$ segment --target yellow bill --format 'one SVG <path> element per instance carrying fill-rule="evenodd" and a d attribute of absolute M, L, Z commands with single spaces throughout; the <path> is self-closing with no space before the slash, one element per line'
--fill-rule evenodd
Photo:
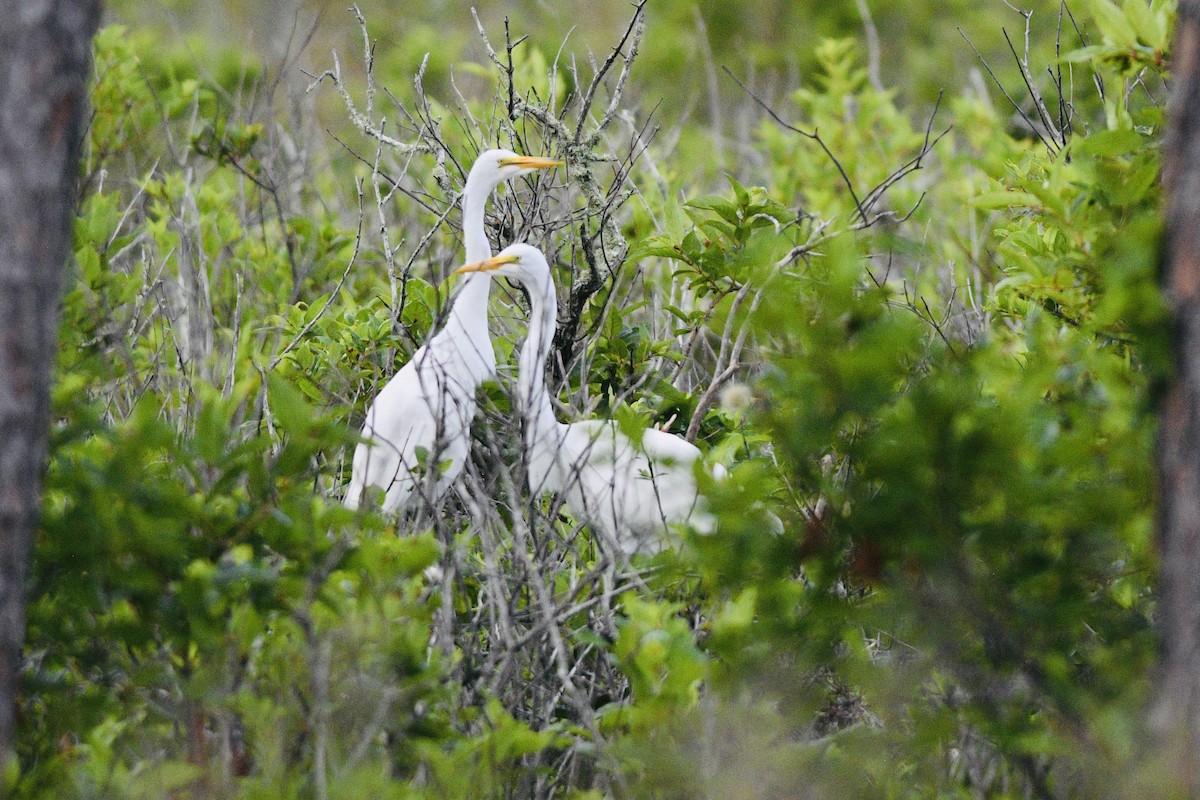
<path fill-rule="evenodd" d="M 456 274 L 493 271 L 498 269 L 507 264 L 515 263 L 519 260 L 519 256 L 515 255 L 498 255 L 485 260 L 464 265 L 454 270 L 451 274 Z"/>
<path fill-rule="evenodd" d="M 556 167 L 563 165 L 563 161 L 541 157 L 521 156 L 500 159 L 500 166 L 514 166 L 533 169 L 544 169 Z"/>

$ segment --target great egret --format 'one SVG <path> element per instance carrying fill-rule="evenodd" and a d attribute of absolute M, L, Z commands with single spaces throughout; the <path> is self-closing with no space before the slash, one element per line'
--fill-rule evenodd
<path fill-rule="evenodd" d="M 700 507 L 693 465 L 702 457 L 699 450 L 681 437 L 652 428 L 641 431 L 640 442 L 630 438 L 611 420 L 587 420 L 564 425 L 555 418 L 546 386 L 545 364 L 556 329 L 556 290 L 547 261 L 540 251 L 527 244 L 512 244 L 496 256 L 460 267 L 455 273 L 477 273 L 514 278 L 528 290 L 531 308 L 528 333 L 518 358 L 517 409 L 524 419 L 523 441 L 528 460 L 528 483 L 533 496 L 546 491 L 559 492 L 572 512 L 598 529 L 608 543 L 627 553 L 654 551 L 668 524 L 687 522 L 702 530 L 712 530 L 714 519 Z M 713 476 L 722 477 L 726 470 L 717 465 Z"/>
<path fill-rule="evenodd" d="M 424 479 L 431 500 L 439 499 L 462 469 L 469 449 L 469 428 L 476 409 L 476 387 L 495 372 L 495 358 L 488 331 L 487 310 L 490 281 L 484 275 L 465 282 L 450 309 L 444 327 L 416 352 L 408 363 L 389 380 L 367 411 L 361 441 L 355 450 L 351 479 L 343 502 L 356 509 L 367 486 L 384 489 L 382 509 L 389 512 L 401 509 Z M 481 154 L 471 168 L 461 197 L 466 255 L 469 262 L 485 259 L 492 255 L 484 226 L 484 207 L 489 196 L 500 183 L 536 170 L 559 166 L 562 161 L 519 155 L 507 150 L 491 149 Z"/>

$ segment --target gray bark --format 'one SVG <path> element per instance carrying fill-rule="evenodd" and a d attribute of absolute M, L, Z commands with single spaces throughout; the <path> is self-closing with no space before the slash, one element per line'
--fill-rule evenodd
<path fill-rule="evenodd" d="M 98 23 L 101 0 L 0 0 L 0 761 L 12 753 L 15 705 L 25 627 L 26 577 L 32 541 L 38 523 L 49 421 L 49 390 L 55 356 L 62 273 L 69 254 L 92 37 Z"/>

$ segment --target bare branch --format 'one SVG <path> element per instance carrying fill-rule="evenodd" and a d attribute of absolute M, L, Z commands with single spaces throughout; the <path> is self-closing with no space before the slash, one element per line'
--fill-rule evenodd
<path fill-rule="evenodd" d="M 633 62 L 636 57 L 645 26 L 645 7 L 648 0 L 639 0 L 635 7 L 635 12 L 618 44 L 614 47 L 605 61 L 596 71 L 586 91 L 580 106 L 579 119 L 573 138 L 574 144 L 579 145 L 582 140 L 583 130 L 588 118 L 598 88 L 632 35 L 632 44 L 614 88 L 610 96 L 609 104 L 600 120 L 596 125 L 591 137 L 593 144 L 599 140 L 599 136 L 607 126 L 617 108 Z"/>
<path fill-rule="evenodd" d="M 852 198 L 857 212 L 861 221 L 866 222 L 868 218 L 849 177 L 840 161 L 827 146 L 816 130 L 809 132 L 796 127 L 782 119 L 769 105 L 755 94 L 726 67 L 722 67 L 726 73 L 778 124 L 788 130 L 815 141 L 836 168 Z"/>
<path fill-rule="evenodd" d="M 885 91 L 880 72 L 881 51 L 879 35 L 868 5 L 867 0 L 855 0 L 858 11 L 863 22 L 864 32 L 867 44 L 868 64 L 868 78 L 871 85 L 876 91 L 881 93 Z"/>

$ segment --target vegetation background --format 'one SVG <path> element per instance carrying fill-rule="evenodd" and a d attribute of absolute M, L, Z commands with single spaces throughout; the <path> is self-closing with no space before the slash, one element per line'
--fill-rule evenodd
<path fill-rule="evenodd" d="M 478 3 L 405 3 L 171 2 L 113 2 L 99 37 L 72 274 L 65 303 L 43 528 L 35 551 L 18 768 L 3 778 L 11 797 L 1032 797 L 1171 796 L 1144 731 L 1155 652 L 1152 461 L 1155 394 L 1167 374 L 1167 322 L 1155 281 L 1160 225 L 1160 156 L 1174 6 L 1164 0 L 894 3 Z M 599 415 L 688 435 L 732 476 L 704 487 L 720 525 L 710 536 L 683 530 L 660 556 L 612 559 L 550 498 L 527 498 L 506 369 L 484 395 L 471 468 L 444 503 L 393 519 L 339 505 L 364 406 L 437 324 L 462 254 L 455 200 L 475 153 L 493 144 L 566 159 L 566 168 L 498 193 L 487 224 L 495 246 L 526 237 L 553 255 L 564 325 L 550 367 L 561 419 Z M 500 364 L 508 364 L 525 328 L 520 291 L 502 286 L 492 301 Z"/>

